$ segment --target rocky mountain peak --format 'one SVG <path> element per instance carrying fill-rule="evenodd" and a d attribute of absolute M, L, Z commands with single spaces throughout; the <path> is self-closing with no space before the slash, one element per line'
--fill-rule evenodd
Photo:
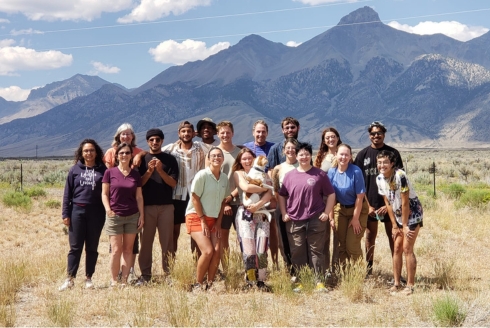
<path fill-rule="evenodd" d="M 364 6 L 364 7 L 358 9 L 350 13 L 342 18 L 338 24 L 339 25 L 344 25 L 357 23 L 374 22 L 381 22 L 378 13 L 368 6 Z"/>

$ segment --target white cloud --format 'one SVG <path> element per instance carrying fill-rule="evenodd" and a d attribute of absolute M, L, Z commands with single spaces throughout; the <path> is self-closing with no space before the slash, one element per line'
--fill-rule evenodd
<path fill-rule="evenodd" d="M 7 24 L 11 22 L 7 19 L 1 18 L 0 18 L 0 24 Z"/>
<path fill-rule="evenodd" d="M 140 4 L 133 9 L 131 13 L 118 19 L 118 23 L 127 23 L 147 21 L 152 21 L 171 14 L 176 15 L 182 14 L 196 7 L 209 5 L 212 0 L 141 0 Z"/>
<path fill-rule="evenodd" d="M 14 29 L 10 31 L 10 35 L 14 36 L 30 34 L 43 34 L 44 32 L 38 30 L 34 30 L 31 28 L 27 29 L 17 30 Z"/>
<path fill-rule="evenodd" d="M 388 25 L 396 29 L 415 34 L 424 35 L 430 35 L 438 33 L 441 33 L 460 41 L 467 41 L 484 34 L 489 31 L 489 29 L 481 26 L 470 26 L 454 21 L 449 21 L 435 22 L 429 21 L 421 22 L 415 26 L 411 26 L 406 24 L 401 24 L 395 21 L 388 23 Z"/>
<path fill-rule="evenodd" d="M 45 70 L 58 68 L 71 65 L 73 59 L 72 55 L 63 54 L 62 52 L 52 50 L 39 52 L 33 49 L 12 45 L 16 42 L 10 39 L 0 40 L 0 75 L 13 75 L 15 72 L 23 70 Z"/>
<path fill-rule="evenodd" d="M 4 98 L 5 100 L 12 101 L 22 101 L 26 100 L 31 90 L 32 89 L 23 89 L 17 86 L 9 86 L 11 87 L 4 88 L 0 88 L 0 97 Z"/>
<path fill-rule="evenodd" d="M 302 42 L 290 41 L 289 40 L 286 44 L 286 46 L 291 47 L 296 47 L 302 44 Z"/>
<path fill-rule="evenodd" d="M 120 68 L 113 66 L 107 65 L 100 62 L 94 61 L 91 62 L 91 63 L 94 69 L 94 70 L 90 72 L 90 73 L 94 75 L 98 75 L 99 73 L 112 74 L 116 74 L 120 72 Z"/>
<path fill-rule="evenodd" d="M 360 0 L 292 0 L 295 2 L 301 2 L 301 3 L 314 6 L 315 5 L 323 4 L 328 3 L 342 2 L 353 3 L 358 1 Z"/>
<path fill-rule="evenodd" d="M 102 12 L 117 12 L 129 9 L 133 6 L 133 0 L 113 0 L 109 1 L 105 0 L 51 0 L 47 1 L 33 0 L 0 0 L 0 12 L 11 14 L 21 13 L 32 20 L 44 20 L 48 21 L 63 20 L 85 20 L 90 21 L 101 16 Z"/>
<path fill-rule="evenodd" d="M 192 40 L 189 39 L 179 43 L 173 40 L 168 40 L 161 43 L 155 48 L 150 48 L 149 52 L 153 57 L 154 61 L 162 63 L 182 65 L 190 61 L 203 60 L 208 57 L 230 47 L 230 42 L 220 42 L 207 48 L 205 42 Z"/>

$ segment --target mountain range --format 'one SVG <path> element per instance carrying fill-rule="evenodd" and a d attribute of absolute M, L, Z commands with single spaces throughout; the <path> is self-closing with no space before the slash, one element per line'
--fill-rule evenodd
<path fill-rule="evenodd" d="M 490 140 L 488 128 L 490 121 L 490 32 L 466 42 L 461 42 L 440 34 L 421 36 L 400 31 L 382 23 L 377 13 L 371 7 L 363 7 L 343 17 L 336 26 L 296 47 L 290 47 L 267 40 L 257 35 L 249 35 L 233 46 L 203 60 L 168 68 L 137 89 L 128 90 L 100 79 L 98 87 L 93 83 L 93 91 L 87 90 L 59 105 L 29 118 L 16 119 L 0 126 L 0 156 L 32 156 L 37 144 L 40 155 L 70 155 L 83 137 L 92 137 L 99 141 L 102 147 L 108 148 L 117 127 L 124 122 L 130 122 L 136 130 L 140 145 L 146 148 L 141 141 L 146 130 L 152 127 L 161 127 L 166 136 L 165 142 L 174 142 L 177 137 L 176 127 L 181 120 L 188 119 L 195 123 L 201 118 L 210 117 L 216 122 L 227 118 L 235 124 L 235 144 L 251 140 L 251 125 L 260 117 L 269 123 L 269 140 L 277 142 L 283 139 L 279 124 L 282 118 L 292 115 L 301 121 L 300 139 L 319 147 L 321 131 L 329 125 L 339 129 L 343 141 L 357 148 L 369 144 L 366 127 L 373 120 L 381 120 L 388 128 L 387 143 L 399 147 L 466 147 L 485 146 Z M 0 99 L 0 118 L 5 107 Z M 35 93 L 42 94 L 39 88 Z"/>

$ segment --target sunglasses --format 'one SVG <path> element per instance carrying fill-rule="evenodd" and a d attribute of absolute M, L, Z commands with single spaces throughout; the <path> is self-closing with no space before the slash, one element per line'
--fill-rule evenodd
<path fill-rule="evenodd" d="M 370 134 L 370 136 L 381 136 L 385 133 L 381 132 L 372 132 L 368 134 Z"/>
<path fill-rule="evenodd" d="M 161 138 L 149 138 L 148 141 L 151 142 L 160 142 L 161 140 Z"/>
<path fill-rule="evenodd" d="M 120 155 L 129 155 L 132 154 L 128 151 L 121 151 L 117 154 Z"/>

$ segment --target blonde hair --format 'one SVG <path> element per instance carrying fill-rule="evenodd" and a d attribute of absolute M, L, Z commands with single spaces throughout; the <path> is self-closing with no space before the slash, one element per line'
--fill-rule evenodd
<path fill-rule="evenodd" d="M 234 131 L 233 124 L 229 121 L 224 120 L 226 121 L 221 121 L 221 122 L 217 124 L 216 129 L 219 133 L 220 128 L 225 127 L 229 127 L 234 134 Z"/>

